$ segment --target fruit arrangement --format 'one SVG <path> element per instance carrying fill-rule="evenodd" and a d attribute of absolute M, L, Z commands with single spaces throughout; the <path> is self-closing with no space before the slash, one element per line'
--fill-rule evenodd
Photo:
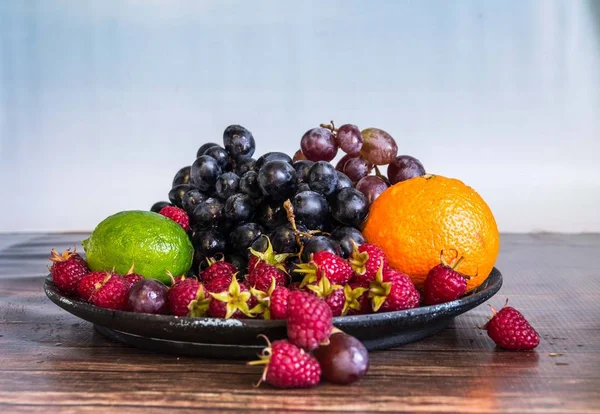
<path fill-rule="evenodd" d="M 321 375 L 333 382 L 350 383 L 363 376 L 368 368 L 368 353 L 358 340 L 333 328 L 332 317 L 380 312 L 390 312 L 453 301 L 481 285 L 491 271 L 499 250 L 498 230 L 490 209 L 476 192 L 459 181 L 427 173 L 417 158 L 398 154 L 397 142 L 386 132 L 377 128 L 360 129 L 349 123 L 336 128 L 333 122 L 308 130 L 301 138 L 299 150 L 291 157 L 281 152 L 270 152 L 253 159 L 256 143 L 252 133 L 238 124 L 225 128 L 222 145 L 207 142 L 198 149 L 194 163 L 176 172 L 168 201 L 156 202 L 149 211 L 125 211 L 104 219 L 83 243 L 86 261 L 73 249 L 60 254 L 53 250 L 51 272 L 54 283 L 66 294 L 75 295 L 99 307 L 115 310 L 186 317 L 285 319 L 288 339 L 270 342 L 254 365 L 266 365 L 261 381 L 283 388 L 312 386 L 319 382 Z M 484 327 L 495 342 L 508 349 L 530 349 L 537 345 L 535 332 L 515 309 L 504 307 Z M 331 164 L 340 149 L 344 154 L 335 166 Z M 379 167 L 387 165 L 387 177 L 382 174 Z"/>

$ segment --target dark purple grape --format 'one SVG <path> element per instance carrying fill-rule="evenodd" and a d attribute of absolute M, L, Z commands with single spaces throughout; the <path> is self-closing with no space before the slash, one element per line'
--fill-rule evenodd
<path fill-rule="evenodd" d="M 302 161 L 298 161 L 294 162 L 293 166 L 296 171 L 297 177 L 297 182 L 306 182 L 306 179 L 308 175 L 308 172 L 313 165 L 316 164 L 312 161 L 306 160 L 300 160 Z"/>
<path fill-rule="evenodd" d="M 388 188 L 388 184 L 380 177 L 373 175 L 362 178 L 357 184 L 355 188 L 361 192 L 365 195 L 368 201 L 369 205 L 374 201 Z"/>
<path fill-rule="evenodd" d="M 240 274 L 244 274 L 247 268 L 247 261 L 246 256 L 238 253 L 229 253 L 225 255 L 225 261 L 226 261 L 236 267 L 237 270 L 241 272 Z"/>
<path fill-rule="evenodd" d="M 363 145 L 363 138 L 359 129 L 356 125 L 348 124 L 344 124 L 338 128 L 336 136 L 336 141 L 340 149 L 346 153 L 351 155 L 355 155 L 359 153 Z"/>
<path fill-rule="evenodd" d="M 352 241 L 353 241 L 359 246 L 367 241 L 359 230 L 353 227 L 338 227 L 332 232 L 331 237 L 333 240 L 339 243 L 341 249 L 341 253 L 342 257 L 347 258 L 350 256 L 353 250 L 353 246 Z"/>
<path fill-rule="evenodd" d="M 306 191 L 312 191 L 310 187 L 307 183 L 303 182 L 302 182 L 298 184 L 296 188 L 296 194 Z"/>
<path fill-rule="evenodd" d="M 232 171 L 232 166 L 229 159 L 229 153 L 223 148 L 217 145 L 209 148 L 205 151 L 203 155 L 209 156 L 215 159 L 222 171 Z"/>
<path fill-rule="evenodd" d="M 330 199 L 332 216 L 339 222 L 347 226 L 360 227 L 367 215 L 369 210 L 369 203 L 365 195 L 355 188 L 346 188 L 339 191 Z"/>
<path fill-rule="evenodd" d="M 258 199 L 262 197 L 262 192 L 258 183 L 258 176 L 257 172 L 253 171 L 249 171 L 240 178 L 239 184 L 239 189 L 242 193 L 246 194 L 254 199 Z"/>
<path fill-rule="evenodd" d="M 303 153 L 301 149 L 296 151 L 293 157 L 293 161 L 294 163 L 298 161 L 305 160 L 307 160 L 306 156 Z"/>
<path fill-rule="evenodd" d="M 308 130 L 303 136 L 301 140 L 301 150 L 307 159 L 313 161 L 330 161 L 334 159 L 337 153 L 338 148 L 334 136 L 330 130 L 322 127 L 318 127 Z"/>
<path fill-rule="evenodd" d="M 221 199 L 226 200 L 230 197 L 238 192 L 239 183 L 240 179 L 234 172 L 228 172 L 221 175 L 218 179 L 215 186 L 215 195 Z"/>
<path fill-rule="evenodd" d="M 211 227 L 215 227 L 219 225 L 223 217 L 223 212 L 224 206 L 222 202 L 216 198 L 210 197 L 198 204 L 190 215 L 190 218 L 197 227 L 201 229 Z"/>
<path fill-rule="evenodd" d="M 192 243 L 195 248 L 195 253 L 194 257 L 197 263 L 203 262 L 206 258 L 215 257 L 218 253 L 223 254 L 226 248 L 226 239 L 222 233 L 215 229 L 206 229 L 204 230 L 196 231 L 192 239 Z"/>
<path fill-rule="evenodd" d="M 168 299 L 168 288 L 162 283 L 153 279 L 143 279 L 133 285 L 129 291 L 127 305 L 127 309 L 133 312 L 139 313 L 158 314 L 166 314 L 168 310 L 167 297 Z"/>
<path fill-rule="evenodd" d="M 391 163 L 397 155 L 398 149 L 396 142 L 387 132 L 377 128 L 369 128 L 362 131 L 362 135 L 364 140 L 363 146 L 360 152 L 364 158 L 373 164 L 378 165 L 385 165 Z"/>
<path fill-rule="evenodd" d="M 292 157 L 291 159 L 287 154 L 280 152 L 270 152 L 263 155 L 257 159 L 255 166 L 255 170 L 258 171 L 262 168 L 262 166 L 268 162 L 273 161 L 282 161 L 293 165 Z"/>
<path fill-rule="evenodd" d="M 330 238 L 325 236 L 315 236 L 311 238 L 304 244 L 304 248 L 301 256 L 301 260 L 307 264 L 311 259 L 311 255 L 317 252 L 322 251 L 327 251 L 339 256 L 341 255 L 341 250 L 339 244 Z"/>
<path fill-rule="evenodd" d="M 196 157 L 197 158 L 203 155 L 204 155 L 204 153 L 207 149 L 212 147 L 214 146 L 218 146 L 218 144 L 216 143 L 208 143 L 204 144 L 198 149 Z"/>
<path fill-rule="evenodd" d="M 391 184 L 395 184 L 398 182 L 404 181 L 412 178 L 425 175 L 425 170 L 421 162 L 417 159 L 411 156 L 406 155 L 402 155 L 397 157 L 389 164 L 387 173 Z"/>
<path fill-rule="evenodd" d="M 248 195 L 241 193 L 233 195 L 227 199 L 224 208 L 224 214 L 226 219 L 232 222 L 244 222 L 250 220 L 254 214 L 255 207 L 251 199 Z"/>
<path fill-rule="evenodd" d="M 368 161 L 361 157 L 356 158 L 351 158 L 346 162 L 342 171 L 346 174 L 351 181 L 356 182 L 366 176 L 370 174 L 371 170 L 373 169 L 373 165 Z"/>
<path fill-rule="evenodd" d="M 246 157 L 239 160 L 235 162 L 235 166 L 234 170 L 236 174 L 241 177 L 242 176 L 246 173 L 250 171 L 256 171 L 256 161 L 255 159 L 250 157 Z"/>
<path fill-rule="evenodd" d="M 291 225 L 288 223 L 276 227 L 269 235 L 274 251 L 278 253 L 299 253 L 299 246 L 296 239 L 294 230 Z M 309 231 L 307 228 L 301 225 L 297 225 L 297 229 L 301 232 L 305 233 Z M 304 242 L 305 238 L 301 238 L 301 241 Z"/>
<path fill-rule="evenodd" d="M 222 171 L 217 161 L 213 158 L 206 155 L 202 155 L 195 160 L 191 167 L 190 174 L 190 181 L 193 186 L 204 192 L 208 192 L 214 190 L 214 187 Z"/>
<path fill-rule="evenodd" d="M 307 181 L 311 189 L 324 195 L 327 196 L 331 194 L 335 191 L 337 185 L 338 177 L 337 173 L 333 166 L 327 162 L 323 161 L 318 161 L 310 169 L 308 173 Z"/>
<path fill-rule="evenodd" d="M 225 149 L 228 151 L 232 158 L 237 159 L 246 157 L 250 157 L 254 154 L 255 148 L 255 141 L 252 133 L 245 128 L 239 125 L 230 125 L 225 130 L 223 134 L 223 140 Z"/>
<path fill-rule="evenodd" d="M 183 206 L 183 199 L 186 193 L 194 188 L 191 184 L 181 184 L 172 188 L 169 192 L 168 196 L 171 203 L 176 206 L 182 208 Z"/>
<path fill-rule="evenodd" d="M 230 251 L 244 255 L 255 240 L 263 234 L 263 229 L 258 223 L 244 223 L 234 228 L 229 235 L 228 242 L 229 242 L 228 246 Z"/>
<path fill-rule="evenodd" d="M 258 183 L 264 195 L 274 200 L 285 200 L 295 193 L 296 181 L 296 172 L 290 163 L 283 161 L 276 160 L 265 163 L 260 169 L 258 173 Z"/>
<path fill-rule="evenodd" d="M 335 171 L 337 172 L 338 180 L 335 191 L 337 192 L 338 191 L 344 188 L 353 188 L 353 184 L 352 182 L 346 175 L 339 171 Z"/>
<path fill-rule="evenodd" d="M 256 222 L 269 229 L 273 229 L 278 226 L 287 222 L 287 217 L 286 212 L 281 201 L 270 201 L 264 200 L 257 206 L 254 218 Z"/>
<path fill-rule="evenodd" d="M 296 194 L 292 200 L 293 211 L 297 223 L 303 225 L 311 230 L 323 230 L 329 218 L 329 206 L 326 199 L 319 193 L 312 191 L 306 191 L 301 193 Z"/>
<path fill-rule="evenodd" d="M 161 201 L 154 203 L 151 208 L 150 211 L 157 213 L 159 213 L 162 208 L 167 206 L 171 206 L 172 205 L 170 202 L 164 201 Z"/>
<path fill-rule="evenodd" d="M 191 189 L 183 196 L 182 203 L 182 207 L 189 215 L 193 212 L 197 205 L 203 201 L 208 197 L 197 189 Z"/>
<path fill-rule="evenodd" d="M 338 332 L 331 335 L 329 339 L 329 344 L 325 346 L 320 346 L 314 353 L 322 370 L 322 374 L 328 382 L 338 384 L 350 384 L 361 378 L 367 373 L 369 366 L 369 357 L 368 352 L 364 345 L 357 339 L 347 334 Z"/>
<path fill-rule="evenodd" d="M 190 172 L 191 166 L 187 166 L 182 168 L 176 173 L 172 183 L 172 187 L 183 184 L 188 184 L 190 180 Z"/>

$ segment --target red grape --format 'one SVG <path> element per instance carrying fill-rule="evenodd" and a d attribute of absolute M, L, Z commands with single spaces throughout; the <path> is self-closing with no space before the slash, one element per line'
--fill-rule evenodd
<path fill-rule="evenodd" d="M 388 188 L 388 185 L 383 178 L 374 175 L 363 177 L 356 185 L 356 189 L 360 190 L 366 197 L 370 205 L 374 201 Z"/>
<path fill-rule="evenodd" d="M 305 155 L 303 153 L 301 149 L 299 150 L 297 150 L 293 157 L 293 162 L 299 161 L 301 160 L 305 160 L 307 159 Z"/>
<path fill-rule="evenodd" d="M 362 131 L 362 135 L 364 142 L 360 152 L 362 156 L 370 162 L 376 165 L 385 165 L 391 163 L 397 155 L 398 149 L 395 140 L 386 132 L 377 128 L 369 128 Z"/>
<path fill-rule="evenodd" d="M 357 158 L 358 156 L 353 155 L 345 154 L 338 162 L 335 167 L 337 171 L 343 172 L 345 163 L 349 160 L 353 158 Z"/>
<path fill-rule="evenodd" d="M 416 158 L 406 155 L 402 155 L 395 158 L 389 165 L 387 174 L 391 184 L 395 184 L 398 182 L 404 181 L 415 177 L 425 175 L 425 170 L 421 162 Z"/>
<path fill-rule="evenodd" d="M 162 314 L 166 314 L 168 309 L 167 304 L 168 289 L 165 285 L 158 281 L 153 279 L 143 279 L 135 284 L 129 291 L 127 308 L 132 311 L 139 313 Z"/>
<path fill-rule="evenodd" d="M 322 375 L 330 382 L 338 384 L 349 384 L 355 382 L 367 373 L 369 366 L 369 360 L 368 351 L 359 340 L 347 334 L 338 332 L 330 336 L 328 345 L 319 347 L 314 353 L 322 369 Z"/>
<path fill-rule="evenodd" d="M 334 136 L 330 130 L 322 127 L 317 127 L 306 132 L 301 139 L 301 147 L 302 151 L 308 160 L 315 161 L 331 161 L 336 156 L 338 148 Z"/>
<path fill-rule="evenodd" d="M 356 182 L 360 180 L 369 174 L 373 167 L 374 166 L 362 157 L 352 158 L 347 161 L 344 166 L 343 173 L 346 174 L 351 181 Z"/>
<path fill-rule="evenodd" d="M 348 154 L 355 155 L 359 153 L 363 145 L 363 138 L 360 131 L 356 125 L 348 124 L 344 124 L 338 128 L 336 137 L 336 141 L 340 149 Z"/>

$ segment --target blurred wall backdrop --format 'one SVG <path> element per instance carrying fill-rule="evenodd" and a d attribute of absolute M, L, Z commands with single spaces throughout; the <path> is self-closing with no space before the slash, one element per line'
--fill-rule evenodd
<path fill-rule="evenodd" d="M 154 201 L 165 199 L 176 169 L 191 163 L 200 144 L 219 139 L 226 125 L 237 122 L 248 127 L 258 140 L 258 152 L 281 150 L 293 154 L 304 131 L 329 119 L 383 128 L 397 139 L 401 152 L 419 157 L 429 171 L 462 179 L 480 192 L 492 207 L 502 231 L 600 231 L 600 0 L 296 1 L 2 0 L 0 8 L 0 232 L 91 229 L 107 215 L 123 209 L 148 209 Z"/>

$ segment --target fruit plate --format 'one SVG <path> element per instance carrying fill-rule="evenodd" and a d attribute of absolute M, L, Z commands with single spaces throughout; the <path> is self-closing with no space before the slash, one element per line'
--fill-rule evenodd
<path fill-rule="evenodd" d="M 66 296 L 60 291 L 49 276 L 45 280 L 44 291 L 51 301 L 70 313 L 94 324 L 97 331 L 110 339 L 137 347 L 162 352 L 213 358 L 228 358 L 251 359 L 264 347 L 264 341 L 256 336 L 263 334 L 272 340 L 286 337 L 285 321 L 270 320 L 197 318 L 144 314 L 109 310 L 97 307 L 77 298 Z M 442 304 L 401 311 L 334 318 L 334 326 L 360 339 L 369 350 L 380 350 L 416 341 L 441 331 L 457 316 L 481 304 L 497 293 L 502 284 L 502 275 L 495 267 L 484 283 L 476 290 L 457 300 Z"/>

